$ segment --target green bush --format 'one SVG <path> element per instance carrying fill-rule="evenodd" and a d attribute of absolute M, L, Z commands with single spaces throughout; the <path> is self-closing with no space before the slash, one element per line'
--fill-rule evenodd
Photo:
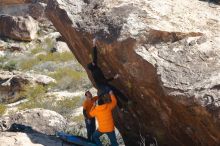
<path fill-rule="evenodd" d="M 8 62 L 1 67 L 5 70 L 12 71 L 17 69 L 17 62 L 12 60 Z"/>
<path fill-rule="evenodd" d="M 74 70 L 70 68 L 61 68 L 56 71 L 57 72 L 51 73 L 48 75 L 53 78 L 57 81 L 52 88 L 54 89 L 69 90 L 69 91 L 74 90 L 74 91 L 81 88 L 84 84 L 85 80 L 87 77 L 86 73 L 84 72 L 79 72 Z"/>
<path fill-rule="evenodd" d="M 19 110 L 37 108 L 42 108 L 52 110 L 57 112 L 66 117 L 71 113 L 74 108 L 79 107 L 80 103 L 80 97 L 68 98 L 61 100 L 56 101 L 55 97 L 46 97 L 47 87 L 45 87 L 41 85 L 38 85 L 33 87 L 31 86 L 27 86 L 24 91 L 23 90 L 20 94 L 21 97 L 25 97 L 29 100 L 28 101 L 19 105 Z"/>
<path fill-rule="evenodd" d="M 0 104 L 0 116 L 1 116 L 5 113 L 6 109 L 6 106 L 4 104 Z"/>
<path fill-rule="evenodd" d="M 42 85 L 38 85 L 34 86 L 26 86 L 23 91 L 20 92 L 20 96 L 22 96 L 28 98 L 34 99 L 39 97 L 40 96 L 44 95 L 46 93 L 47 89 Z"/>
<path fill-rule="evenodd" d="M 19 65 L 22 70 L 29 70 L 34 66 L 40 63 L 39 62 L 36 58 L 32 58 L 34 59 L 26 59 L 22 61 Z"/>
<path fill-rule="evenodd" d="M 35 48 L 31 50 L 31 54 L 36 54 L 43 51 L 44 49 L 41 44 L 37 44 Z"/>
<path fill-rule="evenodd" d="M 53 53 L 49 53 L 45 55 L 45 54 L 38 55 L 37 58 L 39 61 L 45 61 L 43 62 L 47 61 L 51 61 L 62 62 L 73 60 L 74 58 L 73 54 L 70 52 L 66 52 L 60 53 L 57 52 Z"/>
<path fill-rule="evenodd" d="M 72 113 L 73 109 L 74 109 L 80 106 L 80 97 L 76 97 L 72 98 L 67 98 L 62 100 L 56 101 L 56 102 L 52 107 L 51 105 L 50 109 L 57 112 L 62 115 L 66 118 L 70 118 L 69 117 Z"/>
<path fill-rule="evenodd" d="M 26 86 L 23 91 L 21 91 L 19 95 L 20 97 L 24 97 L 28 99 L 28 102 L 22 103 L 19 107 L 20 110 L 25 109 L 38 108 L 38 107 L 40 108 L 42 104 L 44 98 L 47 90 L 47 88 L 42 85 L 37 85 L 35 86 Z"/>
<path fill-rule="evenodd" d="M 75 116 L 71 118 L 71 121 L 78 123 L 84 122 L 84 116 L 82 115 L 77 115 L 79 116 Z"/>
<path fill-rule="evenodd" d="M 49 76 L 50 76 L 58 81 L 62 79 L 62 78 L 67 76 L 74 80 L 79 80 L 84 77 L 86 77 L 86 73 L 82 72 L 76 71 L 70 68 L 61 68 L 59 69 L 55 72 L 54 73 L 50 73 Z"/>
<path fill-rule="evenodd" d="M 1 62 L 5 61 L 6 57 L 2 57 L 1 55 L 0 59 L 0 63 Z"/>
<path fill-rule="evenodd" d="M 43 41 L 45 41 L 45 45 L 46 44 L 48 49 L 50 49 L 54 47 L 54 45 L 55 41 L 53 40 L 51 40 L 53 39 L 48 37 Z"/>
<path fill-rule="evenodd" d="M 20 64 L 20 68 L 24 70 L 29 70 L 34 66 L 38 64 L 39 64 L 49 61 L 54 61 L 58 63 L 60 62 L 64 62 L 69 61 L 75 59 L 72 53 L 70 52 L 69 52 L 57 53 L 59 52 L 51 53 L 50 52 L 46 54 L 41 54 L 36 57 L 37 58 L 27 59 L 23 60 Z M 34 51 L 34 54 L 36 51 L 38 50 Z"/>
<path fill-rule="evenodd" d="M 5 56 L 4 57 L 0 57 L 0 68 L 2 68 L 2 69 L 10 71 L 15 70 L 18 68 L 17 63 L 15 60 L 9 60 L 11 59 Z"/>

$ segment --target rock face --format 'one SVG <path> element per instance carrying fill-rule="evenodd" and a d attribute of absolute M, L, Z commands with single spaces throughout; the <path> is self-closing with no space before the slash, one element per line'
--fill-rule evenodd
<path fill-rule="evenodd" d="M 6 15 L 1 15 L 0 18 L 0 36 L 3 36 L 8 37 L 12 39 L 24 41 L 30 41 L 34 39 L 36 37 L 38 29 L 38 24 L 32 17 L 28 16 L 25 17 L 19 16 L 18 17 Z"/>
<path fill-rule="evenodd" d="M 115 112 L 115 119 L 116 125 L 123 137 L 126 145 L 131 146 L 139 145 L 140 137 L 145 138 L 150 133 L 157 137 L 159 145 L 180 146 L 198 145 L 203 146 L 216 146 L 220 144 L 220 124 L 219 120 L 220 116 L 219 110 L 220 60 L 220 19 L 219 15 L 220 11 L 219 7 L 214 9 L 208 6 L 208 4 L 200 1 L 183 0 L 168 0 L 164 1 L 158 0 L 151 1 L 141 0 L 136 1 L 122 0 L 115 1 L 113 0 L 73 0 L 49 0 L 47 8 L 47 15 L 64 38 L 80 63 L 85 67 L 91 60 L 92 37 L 98 37 L 98 59 L 99 65 L 107 77 L 110 77 L 117 73 L 121 75 L 120 79 L 112 82 L 112 85 L 121 90 L 131 101 L 127 107 L 128 113 Z M 89 70 L 88 73 L 92 81 Z"/>
<path fill-rule="evenodd" d="M 0 123 L 1 131 L 6 131 L 10 129 L 13 123 L 20 124 L 27 126 L 30 126 L 33 130 L 38 132 L 41 133 L 49 135 L 55 135 L 55 132 L 58 131 L 63 131 L 67 124 L 66 120 L 59 114 L 53 111 L 42 109 L 30 109 L 32 110 L 27 110 L 19 112 L 18 113 L 7 116 L 4 116 L 0 118 Z"/>

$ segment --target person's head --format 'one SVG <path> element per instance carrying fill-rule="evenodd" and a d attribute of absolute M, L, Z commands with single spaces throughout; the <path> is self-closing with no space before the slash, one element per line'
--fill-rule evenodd
<path fill-rule="evenodd" d="M 86 91 L 85 93 L 86 99 L 91 99 L 92 97 L 92 95 L 90 91 Z"/>
<path fill-rule="evenodd" d="M 105 104 L 104 100 L 101 98 L 99 98 L 98 101 L 98 105 L 102 105 Z"/>

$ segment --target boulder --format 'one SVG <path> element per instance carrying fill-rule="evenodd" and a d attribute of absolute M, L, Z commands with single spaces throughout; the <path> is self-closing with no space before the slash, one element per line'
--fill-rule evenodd
<path fill-rule="evenodd" d="M 9 99 L 11 99 L 17 96 L 17 92 L 18 93 L 23 90 L 24 90 L 25 86 L 29 84 L 30 85 L 34 85 L 38 84 L 45 85 L 56 82 L 55 79 L 52 78 L 48 76 L 38 74 L 30 73 L 24 73 L 17 71 L 10 72 L 8 71 L 0 71 L 0 87 L 1 95 L 0 100 L 3 101 L 7 101 L 9 97 Z"/>
<path fill-rule="evenodd" d="M 158 0 L 151 1 L 141 0 L 136 1 L 122 0 L 118 1 L 102 0 L 75 0 L 73 1 L 49 0 L 46 10 L 47 16 L 53 23 L 56 28 L 61 34 L 80 63 L 86 68 L 86 65 L 91 62 L 91 54 L 92 40 L 95 36 L 98 40 L 98 64 L 104 73 L 106 77 L 112 77 L 115 73 L 120 73 L 120 78 L 110 83 L 120 90 L 129 99 L 129 103 L 124 103 L 126 106 L 124 112 L 115 111 L 114 116 L 116 125 L 123 137 L 127 146 L 136 146 L 150 134 L 156 137 L 158 141 L 158 145 L 181 146 L 197 145 L 204 146 L 210 145 L 215 146 L 220 145 L 219 98 L 220 92 L 219 88 L 220 80 L 220 47 L 220 25 L 219 8 L 214 9 L 210 7 L 206 3 L 199 1 L 183 0 L 168 0 L 164 1 Z M 90 72 L 87 70 L 89 77 L 93 81 Z"/>
<path fill-rule="evenodd" d="M 38 3 L 33 3 L 29 5 L 28 12 L 30 15 L 31 16 L 36 20 L 40 21 L 44 21 L 41 19 L 46 18 L 45 15 L 44 10 L 45 12 L 46 4 L 45 3 L 37 2 Z"/>
<path fill-rule="evenodd" d="M 5 51 L 6 47 L 6 43 L 4 41 L 0 40 L 0 51 Z"/>
<path fill-rule="evenodd" d="M 0 131 L 5 131 L 10 130 L 11 127 L 14 123 L 23 125 L 31 127 L 33 131 L 49 135 L 56 135 L 54 134 L 58 131 L 63 131 L 67 124 L 66 120 L 59 114 L 53 111 L 48 110 L 44 109 L 31 109 L 27 110 L 24 110 L 8 116 L 4 116 L 0 118 Z"/>
<path fill-rule="evenodd" d="M 71 146 L 70 144 L 62 143 L 63 142 L 59 139 L 58 138 L 45 135 L 37 133 L 30 133 L 12 132 L 0 132 L 0 146 L 62 146 Z"/>
<path fill-rule="evenodd" d="M 0 73 L 0 78 L 2 87 L 3 86 L 10 86 L 15 83 L 12 83 L 12 80 L 19 80 L 20 78 L 20 83 L 22 84 L 33 83 L 37 83 L 41 84 L 46 85 L 50 83 L 55 83 L 56 81 L 52 78 L 48 76 L 44 75 L 37 74 L 31 73 L 25 73 L 18 71 L 8 72 L 10 71 L 5 71 L 1 70 Z"/>
<path fill-rule="evenodd" d="M 54 48 L 53 47 L 51 51 L 56 52 L 62 53 L 65 52 L 70 52 L 70 50 L 68 46 L 65 42 L 59 41 L 57 42 L 56 43 L 56 44 Z"/>
<path fill-rule="evenodd" d="M 48 21 L 45 16 L 44 10 L 45 10 L 47 2 L 47 0 L 28 0 L 24 2 L 20 0 L 19 2 L 19 0 L 15 2 L 11 0 L 7 2 L 9 3 L 3 1 L 3 3 L 1 0 L 0 7 L 0 11 L 1 15 L 3 14 L 15 16 L 24 16 L 29 15 L 39 22 L 46 23 L 48 23 Z"/>
<path fill-rule="evenodd" d="M 28 16 L 23 17 L 21 16 L 17 16 L 1 15 L 0 18 L 0 36 L 8 37 L 12 39 L 24 41 L 30 41 L 36 38 L 38 29 L 38 25 L 37 21 L 35 21 L 32 17 Z"/>
<path fill-rule="evenodd" d="M 9 43 L 7 47 L 7 49 L 11 51 L 12 52 L 16 51 L 21 52 L 27 50 L 27 48 L 21 43 Z"/>

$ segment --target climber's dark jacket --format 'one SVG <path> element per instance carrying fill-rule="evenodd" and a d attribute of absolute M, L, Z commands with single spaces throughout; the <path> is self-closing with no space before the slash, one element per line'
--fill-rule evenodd
<path fill-rule="evenodd" d="M 97 48 L 96 46 L 91 50 L 93 50 L 92 53 L 93 62 L 87 65 L 88 69 L 91 71 L 92 75 L 93 78 L 97 86 L 99 86 L 101 84 L 106 84 L 110 81 L 114 80 L 114 78 L 112 78 L 106 79 L 103 73 L 99 67 L 98 68 L 97 61 Z"/>
<path fill-rule="evenodd" d="M 88 69 L 90 70 L 95 83 L 98 89 L 98 96 L 101 97 L 106 94 L 107 94 L 112 90 L 115 94 L 117 98 L 121 98 L 123 101 L 128 102 L 128 98 L 125 96 L 123 94 L 120 90 L 117 89 L 113 86 L 108 83 L 113 80 L 115 79 L 113 77 L 108 79 L 106 78 L 105 77 L 102 71 L 99 67 L 97 63 L 97 48 L 96 46 L 92 48 L 92 57 L 93 61 L 87 65 Z M 118 100 L 118 106 L 121 107 L 122 107 L 122 105 L 119 99 Z"/>

